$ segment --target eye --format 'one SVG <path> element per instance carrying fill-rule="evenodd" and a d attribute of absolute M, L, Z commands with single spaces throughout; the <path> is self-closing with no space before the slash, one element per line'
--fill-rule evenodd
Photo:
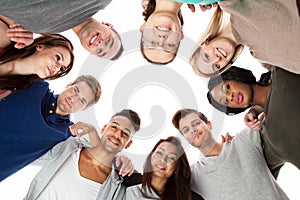
<path fill-rule="evenodd" d="M 204 55 L 204 56 L 206 60 L 209 60 L 210 57 L 209 56 L 206 52 Z"/>
<path fill-rule="evenodd" d="M 115 130 L 117 129 L 117 127 L 113 125 L 110 127 Z"/>
<path fill-rule="evenodd" d="M 192 126 L 195 127 L 199 126 L 201 124 L 199 123 L 201 122 L 197 121 L 193 123 Z"/>
<path fill-rule="evenodd" d="M 76 93 L 80 92 L 79 91 L 77 87 L 74 87 L 74 92 Z"/>
<path fill-rule="evenodd" d="M 230 90 L 230 86 L 231 85 L 227 84 L 225 86 L 226 91 L 228 92 Z"/>
<path fill-rule="evenodd" d="M 129 137 L 129 134 L 125 132 L 122 131 L 122 137 L 127 138 Z"/>
<path fill-rule="evenodd" d="M 187 134 L 189 130 L 188 128 L 184 129 L 182 131 L 183 134 Z"/>
<path fill-rule="evenodd" d="M 175 47 L 177 45 L 175 44 L 167 44 L 168 47 Z"/>
<path fill-rule="evenodd" d="M 153 41 L 149 41 L 152 46 L 158 45 L 157 44 L 157 42 Z"/>
<path fill-rule="evenodd" d="M 168 162 L 172 162 L 176 161 L 176 158 L 174 157 L 168 157 L 167 160 Z"/>
<path fill-rule="evenodd" d="M 85 102 L 82 98 L 80 101 L 84 106 Z"/>
<path fill-rule="evenodd" d="M 160 151 L 156 151 L 155 154 L 160 155 L 162 155 L 162 152 Z"/>
<path fill-rule="evenodd" d="M 111 37 L 108 37 L 105 41 L 105 45 L 108 45 L 111 40 Z"/>
<path fill-rule="evenodd" d="M 55 56 L 57 62 L 61 61 L 61 56 L 57 54 Z"/>
<path fill-rule="evenodd" d="M 223 105 L 228 105 L 228 99 L 226 98 L 223 103 L 225 104 Z"/>
<path fill-rule="evenodd" d="M 102 50 L 102 48 L 98 48 L 96 54 L 101 54 Z"/>
<path fill-rule="evenodd" d="M 61 73 L 62 72 L 66 71 L 66 67 L 65 66 L 61 66 L 60 69 Z"/>
<path fill-rule="evenodd" d="M 214 70 L 216 70 L 216 71 L 220 69 L 220 65 L 216 63 L 214 63 L 213 66 Z"/>

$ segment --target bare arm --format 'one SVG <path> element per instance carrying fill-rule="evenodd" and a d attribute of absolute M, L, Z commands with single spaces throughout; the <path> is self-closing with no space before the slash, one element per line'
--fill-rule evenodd
<path fill-rule="evenodd" d="M 81 137 L 84 135 L 88 134 L 90 139 L 90 142 L 91 146 L 97 146 L 100 142 L 100 138 L 96 129 L 93 125 L 87 123 L 81 122 L 77 122 L 77 123 L 70 126 L 69 128 L 71 132 L 74 136 Z"/>
<path fill-rule="evenodd" d="M 23 48 L 33 43 L 34 39 L 33 37 L 33 33 L 27 30 L 19 24 L 15 23 L 11 20 L 3 16 L 0 16 L 0 21 L 1 19 L 0 26 L 0 47 L 4 47 L 10 44 L 11 42 L 12 41 L 16 43 L 15 46 L 15 48 Z M 9 27 L 6 25 L 9 24 Z"/>

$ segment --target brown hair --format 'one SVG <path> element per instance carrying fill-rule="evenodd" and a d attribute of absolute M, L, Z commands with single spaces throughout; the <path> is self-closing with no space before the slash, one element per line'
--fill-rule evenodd
<path fill-rule="evenodd" d="M 69 73 L 72 68 L 74 60 L 73 49 L 74 49 L 72 43 L 68 39 L 63 36 L 59 34 L 52 34 L 50 35 L 43 35 L 40 37 L 36 38 L 32 44 L 24 48 L 20 49 L 16 49 L 14 46 L 15 43 L 12 43 L 4 48 L 2 52 L 0 52 L 0 63 L 3 64 L 15 60 L 28 57 L 32 55 L 36 52 L 36 45 L 43 45 L 49 48 L 54 47 L 62 47 L 67 49 L 70 53 L 71 60 L 70 64 L 53 76 L 46 78 L 50 80 L 59 78 L 64 76 Z M 33 74 L 31 75 L 6 75 L 0 76 L 0 89 L 15 90 L 23 90 L 31 86 L 33 82 L 43 79 L 38 76 L 39 75 Z"/>
<path fill-rule="evenodd" d="M 80 82 L 85 82 L 91 89 L 94 95 L 94 100 L 93 102 L 89 102 L 87 106 L 88 107 L 92 105 L 97 103 L 99 101 L 101 94 L 101 86 L 99 82 L 96 78 L 91 75 L 82 75 L 78 77 L 72 82 L 72 86 L 73 85 Z"/>
<path fill-rule="evenodd" d="M 156 144 L 150 153 L 147 157 L 144 167 L 142 179 L 142 192 L 144 196 L 146 196 L 145 191 L 147 186 L 150 191 L 151 186 L 152 172 L 151 159 L 152 155 L 159 145 L 164 142 L 168 142 L 175 145 L 177 150 L 177 155 L 178 159 L 176 161 L 176 169 L 172 176 L 168 178 L 165 188 L 164 193 L 160 197 L 161 200 L 191 200 L 191 172 L 187 157 L 181 144 L 180 140 L 175 137 L 171 136 L 165 139 L 160 139 Z"/>
<path fill-rule="evenodd" d="M 122 116 L 127 118 L 128 119 L 129 119 L 133 126 L 136 133 L 140 128 L 141 120 L 139 116 L 135 111 L 128 109 L 124 109 L 119 112 L 113 115 L 112 118 L 114 118 L 116 116 Z"/>
<path fill-rule="evenodd" d="M 208 120 L 206 116 L 202 113 L 197 111 L 198 110 L 190 109 L 180 109 L 182 110 L 178 110 L 174 115 L 172 119 L 172 122 L 175 128 L 178 129 L 181 133 L 179 125 L 179 121 L 186 116 L 192 113 L 193 113 L 199 116 L 200 119 L 206 123 L 208 123 Z"/>

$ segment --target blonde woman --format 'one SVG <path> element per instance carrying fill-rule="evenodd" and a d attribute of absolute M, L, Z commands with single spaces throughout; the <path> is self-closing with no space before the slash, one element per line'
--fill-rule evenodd
<path fill-rule="evenodd" d="M 223 72 L 229 68 L 237 58 L 242 50 L 243 45 L 248 46 L 252 55 L 262 63 L 272 64 L 294 73 L 300 73 L 299 62 L 300 64 L 300 58 L 298 55 L 300 44 L 300 39 L 299 35 L 300 31 L 299 12 L 296 1 L 289 0 L 285 1 L 278 0 L 270 1 L 236 0 L 226 0 L 219 3 L 211 20 L 207 29 L 200 39 L 198 46 L 191 57 L 190 61 L 196 74 L 209 77 L 216 75 Z M 226 14 L 229 14 L 230 19 L 226 20 Z"/>

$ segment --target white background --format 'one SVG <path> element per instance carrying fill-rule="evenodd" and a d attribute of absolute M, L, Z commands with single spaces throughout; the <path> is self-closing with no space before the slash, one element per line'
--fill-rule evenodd
<path fill-rule="evenodd" d="M 80 113 L 72 117 L 76 122 L 79 118 L 84 121 L 95 124 L 99 130 L 110 118 L 112 114 L 124 108 L 129 108 L 138 112 L 142 120 L 142 131 L 137 134 L 131 147 L 124 153 L 132 158 L 135 166 L 137 170 L 141 171 L 146 156 L 150 151 L 159 138 L 165 138 L 170 135 L 178 135 L 178 133 L 172 125 L 171 120 L 174 113 L 183 107 L 188 107 L 197 109 L 203 112 L 212 122 L 214 126 L 214 136 L 219 140 L 219 134 L 224 134 L 228 131 L 233 135 L 244 127 L 243 118 L 243 114 L 229 117 L 221 114 L 210 106 L 207 101 L 206 96 L 207 91 L 206 86 L 207 79 L 202 78 L 194 74 L 188 62 L 189 57 L 195 47 L 186 45 L 185 41 L 192 41 L 197 42 L 199 37 L 206 26 L 212 13 L 212 12 L 202 13 L 198 8 L 196 13 L 191 13 L 184 4 L 182 10 L 185 23 L 183 27 L 185 38 L 182 42 L 177 58 L 172 63 L 165 66 L 151 66 L 142 56 L 139 50 L 139 43 L 140 37 L 131 37 L 129 41 L 123 41 L 125 50 L 121 58 L 113 63 L 109 63 L 89 55 L 81 46 L 77 37 L 72 31 L 67 31 L 61 34 L 66 36 L 73 42 L 75 49 L 75 63 L 73 69 L 66 77 L 50 82 L 51 86 L 55 93 L 59 93 L 63 90 L 65 85 L 75 79 L 83 71 L 88 71 L 97 77 L 101 84 L 103 91 L 99 103 L 89 110 Z M 99 20 L 113 24 L 115 29 L 120 33 L 123 40 L 128 38 L 131 32 L 137 33 L 141 24 L 143 23 L 141 0 L 113 0 L 111 4 L 103 11 L 98 12 L 94 17 Z M 0 199 L 21 199 L 25 196 L 31 180 L 38 171 L 39 167 L 28 166 L 0 183 Z M 300 184 L 300 173 L 294 166 L 287 164 L 282 169 L 278 181 L 291 200 L 298 200 L 300 196 L 299 186 Z M 178 92 L 178 88 L 181 84 L 178 79 L 174 79 L 175 76 L 165 76 L 165 81 L 157 82 L 146 81 L 151 74 L 142 74 L 134 70 L 148 66 L 149 69 L 155 71 L 158 77 L 168 71 L 178 75 L 188 84 L 192 92 L 182 91 Z M 248 53 L 246 48 L 236 63 L 237 66 L 247 68 L 253 70 L 257 78 L 264 70 Z M 135 73 L 139 76 L 145 76 L 145 83 L 138 85 L 134 85 L 134 88 L 126 87 L 132 83 L 133 79 L 123 85 L 121 79 Z M 194 163 L 199 157 L 199 151 L 185 145 L 190 164 Z M 196 97 L 196 104 L 188 105 L 186 104 L 188 97 Z M 119 98 L 115 91 L 122 89 L 127 99 Z M 164 119 L 159 121 L 150 112 L 163 111 L 161 116 L 157 117 Z M 155 131 L 148 136 L 143 135 L 147 128 Z M 156 123 L 160 123 L 160 127 L 153 127 Z M 91 65 L 87 58 L 94 60 Z M 135 48 L 127 47 L 132 43 Z M 166 84 L 169 81 L 175 84 Z M 97 119 L 97 123 L 93 119 L 93 118 Z M 85 66 L 87 62 L 89 66 Z"/>

